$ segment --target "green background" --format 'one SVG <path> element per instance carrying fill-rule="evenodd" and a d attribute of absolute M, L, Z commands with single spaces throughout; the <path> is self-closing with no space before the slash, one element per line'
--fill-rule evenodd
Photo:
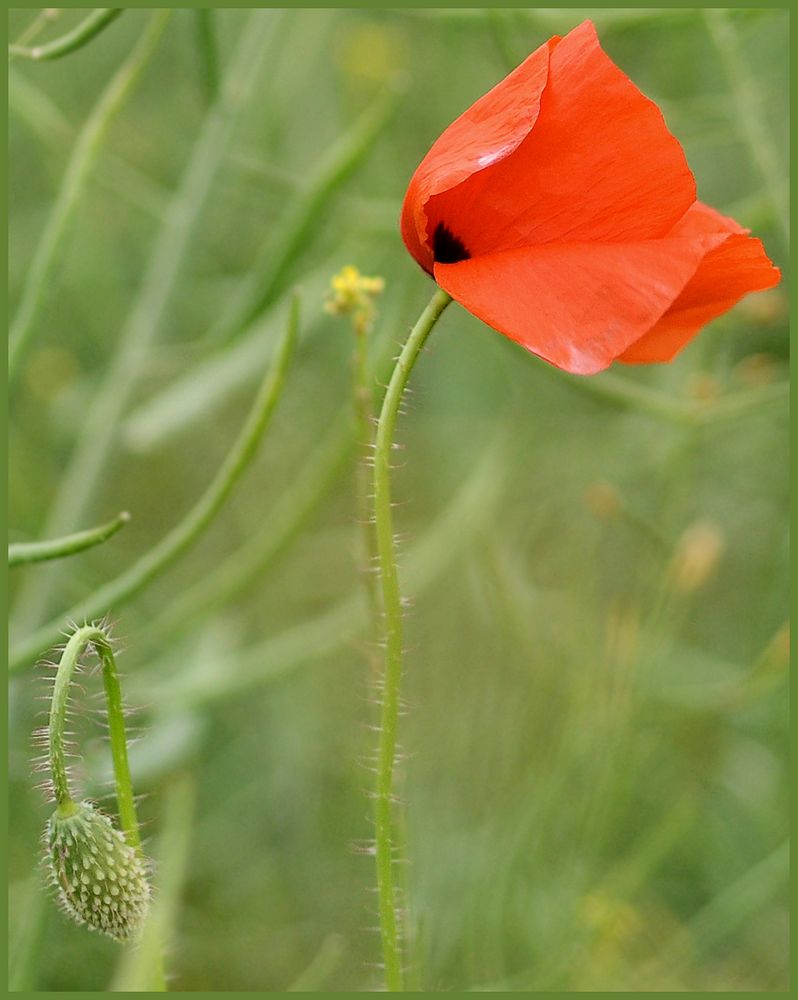
<path fill-rule="evenodd" d="M 452 305 L 413 374 L 394 483 L 409 610 L 403 728 L 414 983 L 426 990 L 786 990 L 787 277 L 775 291 L 750 298 L 703 333 L 671 366 L 618 369 L 591 379 L 567 379 Z M 221 78 L 244 35 L 262 32 L 261 64 L 202 204 L 190 203 L 191 232 L 155 331 L 98 479 L 81 503 L 78 530 L 130 509 L 133 522 L 110 541 L 59 566 L 16 569 L 12 581 L 12 636 L 19 639 L 124 569 L 175 525 L 212 478 L 238 430 L 298 282 L 304 315 L 300 347 L 275 419 L 248 475 L 200 544 L 127 607 L 110 610 L 123 644 L 128 700 L 140 708 L 133 774 L 170 928 L 172 988 L 183 990 L 371 989 L 378 982 L 372 860 L 356 849 L 370 838 L 368 760 L 375 712 L 358 561 L 354 457 L 344 447 L 322 493 L 301 483 L 338 446 L 324 435 L 350 411 L 351 330 L 322 309 L 327 282 L 346 263 L 387 281 L 373 335 L 380 374 L 432 290 L 404 249 L 396 226 L 405 184 L 441 129 L 549 35 L 567 31 L 590 13 L 571 10 L 316 10 L 258 13 L 219 9 L 213 18 Z M 182 176 L 212 107 L 213 83 L 192 11 L 179 10 L 105 139 L 68 233 L 11 403 L 11 540 L 46 537 L 50 507 L 75 474 L 72 453 L 110 368 Z M 780 10 L 607 10 L 591 12 L 606 51 L 662 109 L 696 173 L 700 197 L 754 230 L 778 266 L 786 267 L 787 12 Z M 51 64 L 13 60 L 10 84 L 10 280 L 12 313 L 80 129 L 109 79 L 146 27 L 148 12 L 130 10 L 85 48 Z M 104 989 L 124 976 L 119 947 L 67 922 L 38 886 L 39 837 L 48 812 L 31 774 L 30 733 L 42 720 L 40 668 L 15 677 L 10 691 L 10 826 L 12 987 L 54 991 Z M 300 496 L 316 505 L 244 588 L 195 608 L 196 589 L 278 539 Z M 76 725 L 84 752 L 76 772 L 87 795 L 107 794 L 106 754 L 91 697 L 101 684 L 88 674 Z M 219 326 L 262 250 L 263 284 L 281 262 L 270 306 L 246 329 Z M 359 148 L 352 127 L 399 80 L 395 111 Z M 319 172 L 356 150 L 351 171 L 324 187 Z M 11 40 L 34 15 L 12 10 Z M 70 10 L 47 37 L 79 21 Z"/>

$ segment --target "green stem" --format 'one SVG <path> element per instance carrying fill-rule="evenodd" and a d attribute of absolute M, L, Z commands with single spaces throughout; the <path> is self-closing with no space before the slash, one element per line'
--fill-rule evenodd
<path fill-rule="evenodd" d="M 58 484 L 44 530 L 46 534 L 60 534 L 83 518 L 96 493 L 103 471 L 116 442 L 119 420 L 128 406 L 153 344 L 162 332 L 166 313 L 214 180 L 230 144 L 230 138 L 263 64 L 268 60 L 274 29 L 282 23 L 283 14 L 272 10 L 254 10 L 246 23 L 226 74 L 219 100 L 209 111 L 197 137 L 150 254 L 141 285 L 114 344 L 114 354 L 104 365 L 103 376 L 92 399 L 86 405 L 77 442 Z M 14 615 L 20 628 L 28 627 L 46 613 L 51 595 L 60 578 L 59 564 L 52 564 L 30 587 L 21 586 Z"/>
<path fill-rule="evenodd" d="M 214 18 L 214 8 L 197 8 L 194 12 L 198 58 L 202 84 L 207 102 L 210 105 L 214 103 L 218 95 L 219 88 L 218 47 Z"/>
<path fill-rule="evenodd" d="M 229 603 L 253 584 L 264 579 L 276 561 L 285 553 L 343 473 L 345 465 L 349 465 L 354 448 L 354 434 L 350 415 L 346 413 L 345 418 L 334 423 L 317 447 L 303 462 L 295 478 L 285 486 L 273 507 L 264 514 L 262 528 L 243 545 L 215 566 L 213 573 L 200 578 L 180 592 L 149 625 L 147 639 L 155 643 L 193 628 L 196 622 L 214 609 Z"/>
<path fill-rule="evenodd" d="M 43 45 L 32 48 L 27 48 L 18 44 L 9 46 L 9 55 L 28 58 L 38 61 L 56 59 L 82 48 L 114 20 L 123 13 L 123 9 L 96 9 L 71 31 L 61 37 Z"/>
<path fill-rule="evenodd" d="M 282 340 L 242 430 L 214 479 L 201 497 L 179 524 L 123 574 L 104 585 L 83 601 L 38 630 L 11 652 L 9 670 L 13 672 L 22 669 L 45 648 L 57 641 L 63 619 L 82 620 L 100 616 L 128 601 L 174 562 L 201 534 L 214 518 L 252 458 L 280 397 L 296 339 L 299 320 L 299 305 L 295 297 Z"/>
<path fill-rule="evenodd" d="M 18 47 L 23 48 L 29 44 L 41 31 L 45 27 L 56 19 L 62 12 L 62 10 L 56 9 L 42 9 L 38 14 L 17 39 L 10 48 Z"/>
<path fill-rule="evenodd" d="M 394 85 L 379 94 L 354 123 L 321 157 L 299 195 L 274 234 L 268 238 L 224 312 L 208 333 L 209 339 L 217 343 L 229 341 L 243 330 L 274 302 L 286 284 L 291 268 L 308 245 L 317 223 L 334 195 L 370 152 L 379 136 L 397 110 L 402 91 Z"/>
<path fill-rule="evenodd" d="M 389 991 L 403 991 L 402 947 L 398 932 L 397 905 L 393 874 L 394 846 L 393 791 L 402 666 L 402 617 L 391 504 L 390 482 L 391 454 L 399 405 L 411 371 L 433 327 L 452 298 L 439 288 L 412 330 L 399 356 L 385 395 L 377 427 L 374 463 L 374 499 L 376 535 L 383 610 L 384 669 L 375 802 L 375 844 L 379 916 L 386 986 Z"/>
<path fill-rule="evenodd" d="M 117 517 L 103 525 L 56 539 L 37 542 L 8 544 L 8 563 L 9 567 L 60 558 L 75 554 L 102 543 L 118 532 L 130 519 L 128 512 L 121 512 Z"/>
<path fill-rule="evenodd" d="M 67 809 L 73 802 L 68 782 L 65 758 L 65 732 L 70 684 L 84 652 L 89 646 L 93 647 L 101 661 L 106 698 L 111 749 L 120 826 L 130 847 L 140 848 L 140 838 L 128 758 L 123 706 L 114 653 L 107 629 L 101 624 L 92 624 L 77 628 L 66 644 L 58 665 L 52 696 L 48 731 L 49 759 L 56 805 L 61 809 Z"/>
<path fill-rule="evenodd" d="M 110 124 L 123 105 L 153 52 L 170 16 L 170 11 L 161 11 L 153 17 L 137 45 L 116 73 L 96 104 L 78 138 L 54 206 L 29 268 L 17 310 L 9 334 L 8 372 L 10 380 L 14 376 L 33 332 L 35 324 L 45 300 L 48 285 L 59 259 L 59 253 L 69 226 Z"/>
<path fill-rule="evenodd" d="M 185 881 L 191 850 L 194 826 L 196 790 L 194 778 L 182 772 L 170 781 L 164 792 L 162 831 L 156 847 L 156 861 L 158 873 L 158 889 L 151 912 L 136 948 L 125 949 L 110 988 L 112 992 L 161 992 L 169 991 L 163 973 L 162 944 L 173 936 L 179 913 L 181 892 Z"/>
<path fill-rule="evenodd" d="M 376 544 L 371 525 L 371 477 L 369 465 L 372 458 L 374 398 L 369 360 L 367 327 L 365 323 L 356 323 L 356 344 L 353 359 L 353 395 L 359 451 L 356 473 L 356 516 L 361 529 L 360 554 L 364 584 L 366 589 L 371 621 L 371 641 L 375 642 L 379 638 L 380 626 L 381 604 L 377 579 L 374 572 L 376 564 Z"/>

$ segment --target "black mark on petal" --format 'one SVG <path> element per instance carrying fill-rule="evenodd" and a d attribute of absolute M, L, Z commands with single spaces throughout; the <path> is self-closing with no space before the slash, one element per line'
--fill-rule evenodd
<path fill-rule="evenodd" d="M 464 243 L 447 228 L 443 223 L 439 223 L 434 231 L 433 240 L 433 255 L 435 262 L 446 264 L 456 263 L 470 258 L 470 254 Z"/>

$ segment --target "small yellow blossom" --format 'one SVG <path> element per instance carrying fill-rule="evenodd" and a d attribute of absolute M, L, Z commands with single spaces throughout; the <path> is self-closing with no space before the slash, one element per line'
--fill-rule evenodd
<path fill-rule="evenodd" d="M 325 306 L 325 312 L 338 315 L 350 315 L 355 329 L 357 333 L 365 333 L 373 323 L 376 315 L 375 299 L 384 291 L 384 279 L 380 277 L 369 277 L 362 275 L 356 266 L 348 265 L 332 278 Z"/>

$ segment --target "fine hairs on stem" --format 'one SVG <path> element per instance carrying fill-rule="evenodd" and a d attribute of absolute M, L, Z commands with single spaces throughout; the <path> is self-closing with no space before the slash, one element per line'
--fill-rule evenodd
<path fill-rule="evenodd" d="M 398 576 L 391 504 L 390 477 L 392 447 L 397 416 L 403 393 L 413 367 L 432 329 L 451 299 L 442 289 L 438 289 L 414 326 L 398 358 L 385 395 L 377 427 L 374 462 L 374 512 L 383 618 L 382 642 L 384 649 L 381 708 L 375 795 L 375 847 L 379 920 L 386 987 L 388 991 L 402 991 L 404 979 L 402 945 L 397 911 L 402 909 L 402 901 L 398 899 L 393 870 L 398 827 L 394 815 L 394 779 L 402 667 L 402 605 Z"/>
<path fill-rule="evenodd" d="M 46 740 L 52 791 L 56 807 L 48 822 L 45 839 L 52 881 L 62 908 L 74 920 L 121 942 L 138 939 L 149 911 L 151 894 L 147 862 L 143 855 L 128 758 L 123 702 L 113 645 L 108 625 L 105 621 L 76 627 L 64 648 L 56 668 Z M 70 787 L 66 759 L 66 729 L 71 685 L 82 658 L 88 652 L 95 653 L 101 664 L 120 829 L 89 801 L 75 801 Z"/>

